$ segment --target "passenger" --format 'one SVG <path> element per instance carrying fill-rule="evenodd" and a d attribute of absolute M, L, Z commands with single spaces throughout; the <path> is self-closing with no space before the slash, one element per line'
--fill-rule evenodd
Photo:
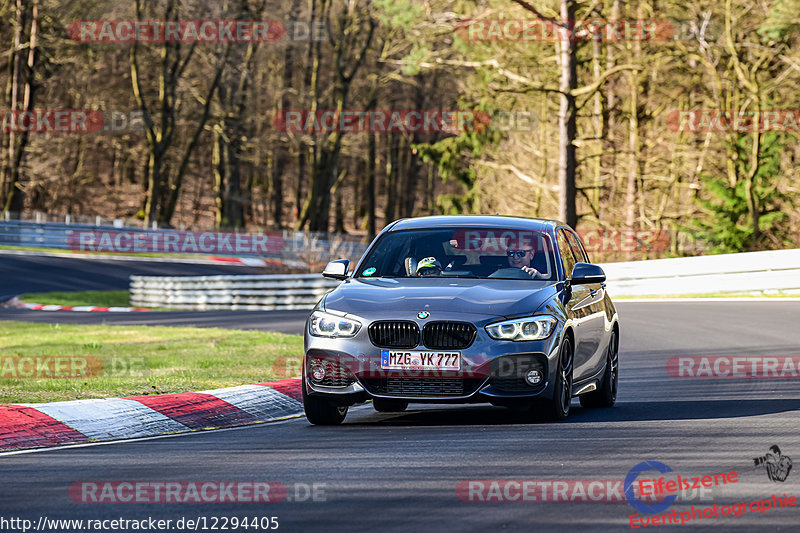
<path fill-rule="evenodd" d="M 417 265 L 415 273 L 417 277 L 423 277 L 440 276 L 443 269 L 440 262 L 434 257 L 426 257 L 420 261 Z"/>

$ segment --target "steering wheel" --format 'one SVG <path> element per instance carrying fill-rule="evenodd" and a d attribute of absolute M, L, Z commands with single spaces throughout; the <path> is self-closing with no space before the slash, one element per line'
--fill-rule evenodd
<path fill-rule="evenodd" d="M 509 268 L 502 268 L 496 271 L 488 276 L 490 278 L 500 278 L 523 279 L 533 279 L 531 275 L 519 268 L 507 267 Z"/>

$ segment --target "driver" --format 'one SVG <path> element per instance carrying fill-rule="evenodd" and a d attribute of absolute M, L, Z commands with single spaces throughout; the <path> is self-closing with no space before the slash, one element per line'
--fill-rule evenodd
<path fill-rule="evenodd" d="M 528 274 L 534 279 L 543 279 L 546 277 L 535 268 L 530 265 L 534 257 L 535 251 L 530 249 L 514 249 L 510 248 L 506 250 L 508 258 L 509 267 L 514 268 L 519 268 Z"/>
<path fill-rule="evenodd" d="M 417 277 L 421 277 L 440 276 L 443 269 L 440 262 L 434 257 L 427 257 L 418 262 L 415 273 Z"/>

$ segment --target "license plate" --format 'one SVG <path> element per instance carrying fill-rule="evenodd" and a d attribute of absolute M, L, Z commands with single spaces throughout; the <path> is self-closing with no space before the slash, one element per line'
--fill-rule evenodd
<path fill-rule="evenodd" d="M 381 355 L 381 368 L 391 370 L 405 370 L 409 369 L 418 370 L 452 370 L 456 371 L 460 370 L 460 365 L 461 359 L 460 352 L 439 352 L 407 351 L 398 351 L 382 350 Z"/>

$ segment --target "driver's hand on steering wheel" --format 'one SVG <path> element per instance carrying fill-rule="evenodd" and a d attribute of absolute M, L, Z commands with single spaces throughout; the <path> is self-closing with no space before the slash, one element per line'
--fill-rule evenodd
<path fill-rule="evenodd" d="M 522 270 L 530 275 L 534 279 L 538 278 L 543 277 L 541 273 L 535 268 L 527 266 L 522 266 L 521 269 Z"/>

